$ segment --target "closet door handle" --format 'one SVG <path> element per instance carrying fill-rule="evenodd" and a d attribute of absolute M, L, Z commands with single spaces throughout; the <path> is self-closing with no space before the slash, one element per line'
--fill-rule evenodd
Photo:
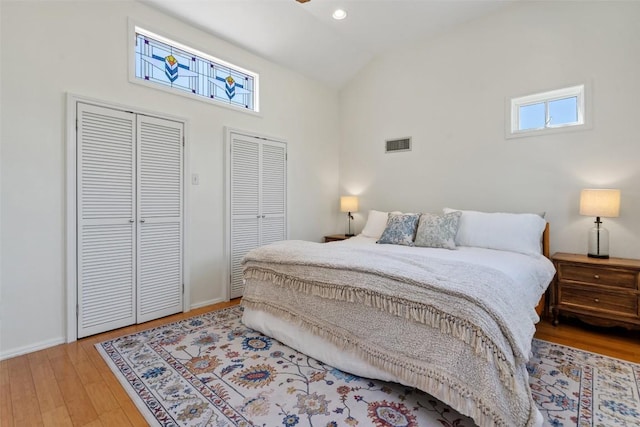
<path fill-rule="evenodd" d="M 141 223 L 145 223 L 145 219 L 141 219 L 140 222 Z"/>
<path fill-rule="evenodd" d="M 130 223 L 134 223 L 136 221 L 134 219 L 130 219 L 129 221 Z"/>

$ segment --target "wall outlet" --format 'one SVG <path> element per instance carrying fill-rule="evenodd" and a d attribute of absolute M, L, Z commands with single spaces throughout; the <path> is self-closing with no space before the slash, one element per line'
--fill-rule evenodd
<path fill-rule="evenodd" d="M 200 181 L 199 176 L 199 174 L 195 173 L 193 173 L 191 179 L 192 185 L 199 185 Z"/>

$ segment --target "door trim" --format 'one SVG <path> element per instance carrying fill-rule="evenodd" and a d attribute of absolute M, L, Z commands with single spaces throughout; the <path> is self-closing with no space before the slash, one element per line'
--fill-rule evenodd
<path fill-rule="evenodd" d="M 184 128 L 183 169 L 183 266 L 182 272 L 184 285 L 183 304 L 183 312 L 190 312 L 190 303 L 189 240 L 189 200 L 190 150 L 188 128 L 188 120 L 184 118 L 91 98 L 70 93 L 66 93 L 66 225 L 65 259 L 66 307 L 66 343 L 77 341 L 77 196 L 77 182 L 76 178 L 77 166 L 77 146 L 76 135 L 77 111 L 76 107 L 78 103 L 82 103 L 175 121 L 182 123 Z"/>
<path fill-rule="evenodd" d="M 230 301 L 231 285 L 231 185 L 231 145 L 233 133 L 264 140 L 268 140 L 284 144 L 287 148 L 287 156 L 289 151 L 289 145 L 286 139 L 282 138 L 226 126 L 223 128 L 224 146 L 224 166 L 223 170 L 224 176 L 224 211 L 223 215 L 224 227 L 223 250 L 224 264 L 222 271 L 221 283 L 225 284 L 225 290 L 224 297 L 225 301 Z M 285 232 L 288 239 L 289 233 L 289 186 L 287 181 L 286 190 L 286 211 Z M 286 170 L 286 176 L 289 177 L 289 163 L 285 160 Z"/>

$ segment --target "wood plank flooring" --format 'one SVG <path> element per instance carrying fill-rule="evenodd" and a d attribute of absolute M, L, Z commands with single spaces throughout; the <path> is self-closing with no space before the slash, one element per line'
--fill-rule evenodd
<path fill-rule="evenodd" d="M 146 422 L 95 348 L 94 344 L 114 337 L 132 333 L 237 304 L 240 300 L 233 300 L 150 322 L 121 329 L 79 340 L 75 343 L 60 345 L 44 350 L 6 360 L 0 362 L 0 426 L 106 426 L 147 426 Z M 542 321 L 535 336 L 542 339 L 640 363 L 640 333 L 621 330 L 598 329 L 575 322 L 563 322 L 554 328 L 549 321 Z"/>
<path fill-rule="evenodd" d="M 545 319 L 537 325 L 535 337 L 544 340 L 624 360 L 640 364 L 640 331 L 632 331 L 621 328 L 605 328 L 592 326 L 575 319 L 561 317 L 559 325 L 554 327 L 550 320 Z"/>

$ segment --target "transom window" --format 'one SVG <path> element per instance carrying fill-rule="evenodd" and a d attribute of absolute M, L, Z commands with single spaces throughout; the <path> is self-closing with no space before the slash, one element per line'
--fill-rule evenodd
<path fill-rule="evenodd" d="M 234 65 L 139 27 L 135 26 L 135 77 L 134 82 L 145 84 L 189 96 L 255 112 L 259 112 L 258 93 L 258 74 Z"/>
<path fill-rule="evenodd" d="M 533 133 L 543 133 L 548 130 L 585 125 L 585 89 L 584 85 L 570 87 L 511 99 L 511 106 L 510 111 L 511 117 L 510 136 L 527 135 Z"/>

